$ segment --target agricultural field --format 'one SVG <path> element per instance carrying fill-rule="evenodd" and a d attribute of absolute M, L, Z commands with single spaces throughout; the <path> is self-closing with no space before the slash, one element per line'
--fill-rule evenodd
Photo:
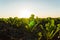
<path fill-rule="evenodd" d="M 0 0 L 0 40 L 60 40 L 60 0 Z"/>
<path fill-rule="evenodd" d="M 16 17 L 12 18 L 13 17 L 5 18 L 0 18 L 0 40 L 59 40 L 60 38 L 60 18 L 53 18 L 49 17 L 45 18 L 37 18 L 39 17 L 34 18 L 34 15 L 31 15 L 30 18 L 20 18 Z"/>

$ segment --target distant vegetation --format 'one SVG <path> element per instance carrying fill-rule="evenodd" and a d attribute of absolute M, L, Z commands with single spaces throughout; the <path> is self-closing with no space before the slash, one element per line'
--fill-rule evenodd
<path fill-rule="evenodd" d="M 37 16 L 35 19 L 33 14 L 29 17 L 31 18 L 20 18 L 16 17 L 12 18 L 13 17 L 5 18 L 0 18 L 0 40 L 59 40 L 60 38 L 60 18 L 50 18 L 52 17 L 44 18 L 38 18 Z"/>

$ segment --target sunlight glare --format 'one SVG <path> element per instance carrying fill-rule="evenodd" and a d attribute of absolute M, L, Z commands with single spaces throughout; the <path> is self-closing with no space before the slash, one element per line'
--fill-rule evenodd
<path fill-rule="evenodd" d="M 30 16 L 33 12 L 31 12 L 31 9 L 24 9 L 20 10 L 20 11 L 18 15 L 18 17 L 23 18 L 29 18 Z"/>

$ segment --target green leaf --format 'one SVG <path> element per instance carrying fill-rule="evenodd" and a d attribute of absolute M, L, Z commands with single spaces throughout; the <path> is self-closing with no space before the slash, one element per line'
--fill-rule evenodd
<path fill-rule="evenodd" d="M 35 24 L 34 20 L 29 23 L 29 27 L 33 27 Z"/>

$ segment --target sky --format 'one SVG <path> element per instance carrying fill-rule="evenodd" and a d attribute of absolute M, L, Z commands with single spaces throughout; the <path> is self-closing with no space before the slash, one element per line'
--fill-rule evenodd
<path fill-rule="evenodd" d="M 60 17 L 60 0 L 0 0 L 0 17 L 5 17 L 3 18 L 8 17 L 20 17 L 18 18 L 24 17 L 28 17 L 32 14 L 34 14 L 36 16 L 44 18 L 47 17 Z"/>

